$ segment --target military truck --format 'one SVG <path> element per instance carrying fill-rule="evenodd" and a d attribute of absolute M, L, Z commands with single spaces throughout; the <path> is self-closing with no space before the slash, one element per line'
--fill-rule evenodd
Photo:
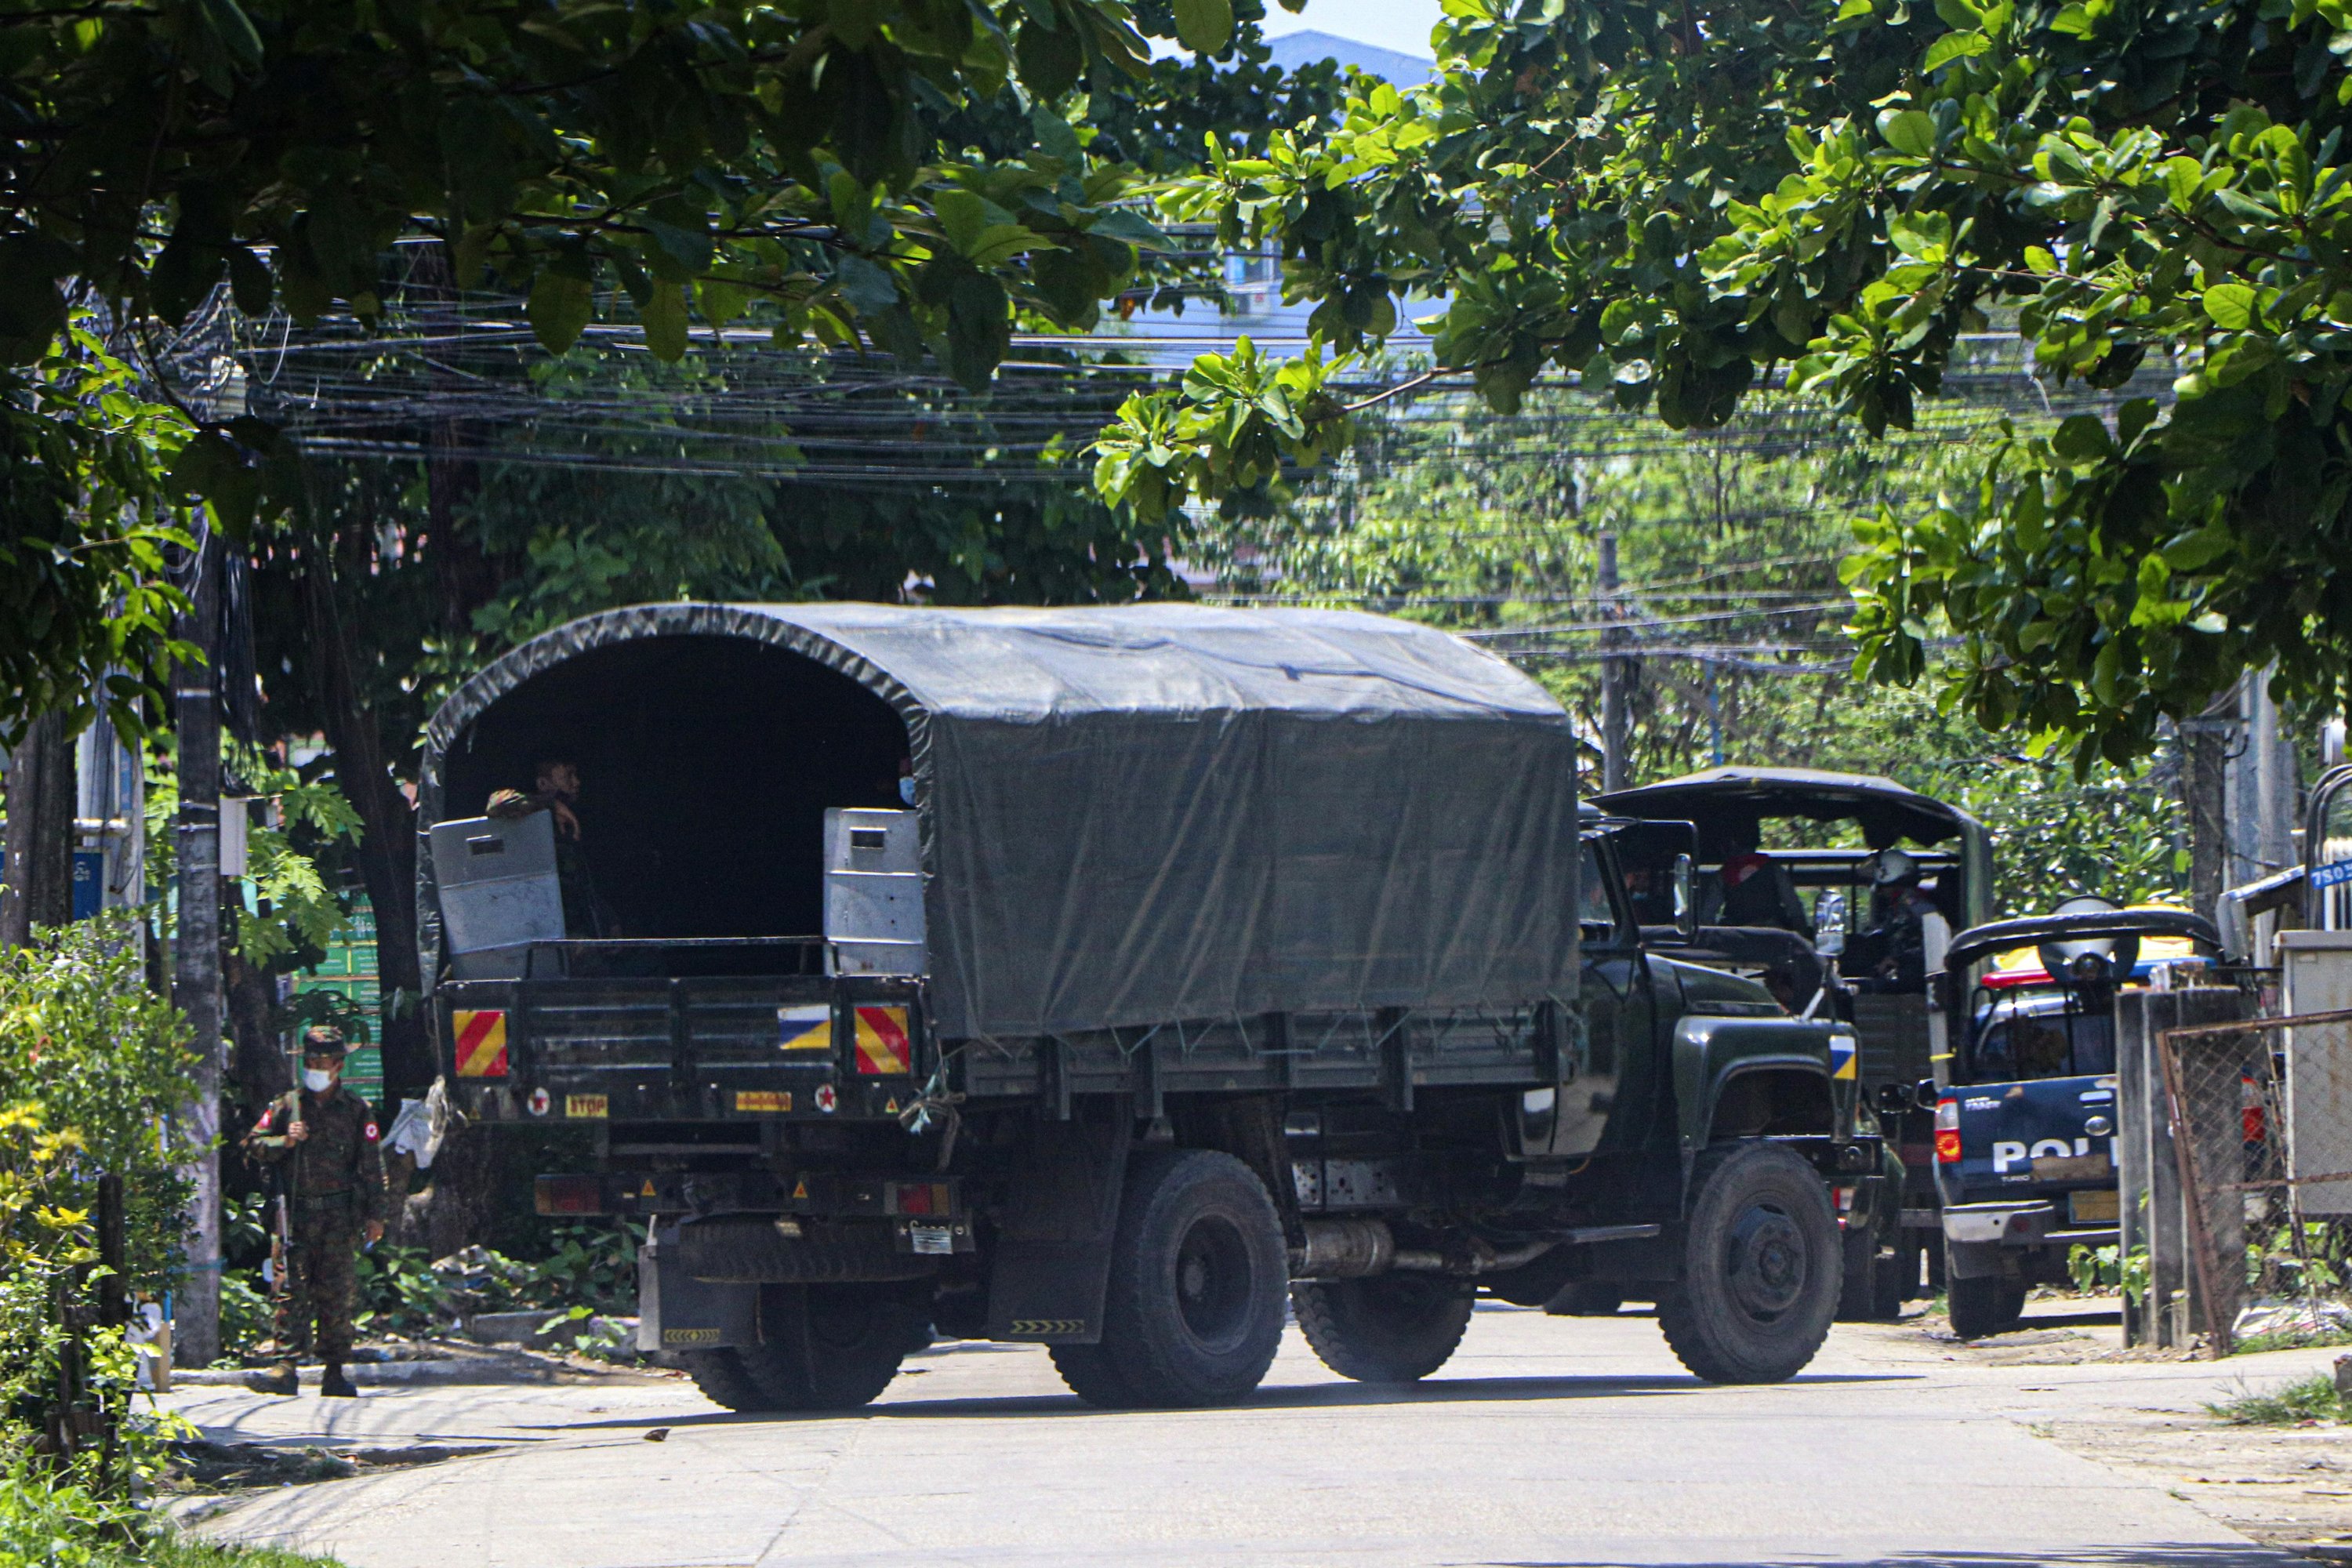
<path fill-rule="evenodd" d="M 1646 952 L 1612 841 L 1622 824 L 1579 808 L 1567 717 L 1512 667 L 1432 629 L 1354 613 L 1160 607 L 965 611 L 880 605 L 668 604 L 589 616 L 531 642 L 468 680 L 431 721 L 420 787 L 419 930 L 446 1077 L 464 1112 L 498 1129 L 592 1129 L 597 1168 L 538 1178 L 541 1213 L 641 1219 L 641 1344 L 678 1352 L 709 1397 L 737 1410 L 841 1409 L 872 1400 L 929 1334 L 1045 1344 L 1069 1387 L 1098 1406 L 1198 1405 L 1244 1399 L 1265 1374 L 1289 1304 L 1314 1351 L 1346 1377 L 1401 1383 L 1435 1372 L 1457 1345 L 1479 1293 L 1538 1304 L 1573 1279 L 1615 1280 L 1658 1300 L 1666 1339 L 1693 1373 L 1719 1382 L 1784 1380 L 1813 1356 L 1839 1295 L 1841 1259 L 1829 1183 L 1879 1158 L 1832 1065 L 1853 1043 L 1843 1025 L 1791 1018 L 1760 985 Z M 581 781 L 563 810 L 487 816 L 488 800 L 563 763 Z"/>
<path fill-rule="evenodd" d="M 1839 1191 L 1847 1249 L 1842 1318 L 1885 1319 L 1941 1281 L 1940 1199 L 1934 1175 L 1932 1104 L 1914 1092 L 1949 1047 L 1938 1042 L 1944 1014 L 1931 1004 L 1929 975 L 1939 968 L 1952 932 L 1992 918 L 1992 858 L 1990 834 L 1966 812 L 1883 777 L 1801 768 L 1721 767 L 1601 796 L 1601 808 L 1655 825 L 1624 842 L 1641 916 L 1653 939 L 1682 960 L 1727 967 L 1763 984 L 1794 1013 L 1851 1021 L 1860 1047 L 1853 1064 L 1866 1117 L 1876 1117 L 1890 1152 L 1876 1175 Z M 1697 858 L 1698 929 L 1687 941 L 1674 933 L 1666 867 L 1685 851 Z M 1662 830 L 1675 821 L 1690 825 L 1680 839 Z"/>

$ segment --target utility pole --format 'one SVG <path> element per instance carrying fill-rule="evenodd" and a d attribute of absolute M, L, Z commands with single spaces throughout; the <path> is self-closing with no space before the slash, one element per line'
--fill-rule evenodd
<path fill-rule="evenodd" d="M 173 709 L 180 802 L 176 830 L 178 902 L 176 940 L 173 944 L 173 1003 L 188 1020 L 195 1056 L 192 1100 L 182 1117 L 181 1142 L 194 1189 L 188 1229 L 187 1266 L 173 1295 L 175 1355 L 189 1365 L 206 1366 L 220 1354 L 219 1298 L 222 1260 L 219 1165 L 221 1038 L 219 829 L 220 731 L 217 679 L 223 544 L 208 515 L 197 548 L 186 558 L 184 584 L 192 607 L 178 618 L 177 636 L 200 649 L 200 660 L 180 665 L 173 671 Z"/>
<path fill-rule="evenodd" d="M 1621 654 L 1605 651 L 1601 665 L 1602 734 L 1602 791 L 1614 791 L 1628 787 L 1628 724 L 1625 696 L 1626 661 Z M 1599 578 L 1604 618 L 1613 624 L 1620 613 L 1617 598 L 1619 577 L 1616 534 L 1610 529 L 1599 533 Z M 1612 623 L 1602 632 L 1603 649 L 1613 649 L 1622 645 L 1622 631 Z"/>

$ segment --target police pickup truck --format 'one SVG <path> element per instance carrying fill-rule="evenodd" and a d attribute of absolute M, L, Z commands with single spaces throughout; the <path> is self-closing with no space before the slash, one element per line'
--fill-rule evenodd
<path fill-rule="evenodd" d="M 710 1398 L 739 1410 L 841 1408 L 873 1399 L 926 1333 L 1045 1344 L 1073 1390 L 1097 1405 L 1200 1405 L 1244 1398 L 1266 1372 L 1289 1305 L 1317 1353 L 1349 1378 L 1401 1383 L 1435 1372 L 1459 1343 L 1479 1291 L 1529 1305 L 1591 1279 L 1656 1299 L 1666 1339 L 1691 1371 L 1719 1382 L 1787 1379 L 1813 1356 L 1839 1297 L 1842 1261 L 1830 1184 L 1878 1161 L 1834 1063 L 1853 1051 L 1843 1025 L 1792 1017 L 1762 985 L 1646 951 L 1605 819 L 1574 800 L 1576 742 L 1557 702 L 1508 665 L 1429 628 L 1359 614 L 1192 607 L 961 611 L 877 605 L 668 604 L 590 616 L 524 646 L 465 684 L 431 722 L 421 790 L 420 928 L 446 1075 L 464 1110 L 499 1130 L 590 1129 L 596 1169 L 539 1179 L 540 1211 L 642 1220 L 641 1342 L 678 1352 Z M 578 780 L 557 839 L 548 814 L 486 816 L 488 797 L 560 758 Z M 566 927 L 566 908 L 601 910 L 595 935 Z"/>
<path fill-rule="evenodd" d="M 2000 1332 L 2016 1324 L 2032 1284 L 2065 1282 L 2072 1247 L 2112 1245 L 2118 1236 L 2116 996 L 2148 977 L 2143 949 L 2164 945 L 2179 957 L 2218 957 L 2219 935 L 2203 917 L 2170 909 L 2124 909 L 2083 898 L 2050 915 L 1990 923 L 1955 937 L 1935 982 L 1955 1049 L 1917 1093 L 1935 1109 L 1935 1176 L 1940 1193 L 1948 1309 L 1953 1331 L 1967 1339 Z M 2028 956 L 2023 964 L 2001 965 L 2004 954 Z"/>

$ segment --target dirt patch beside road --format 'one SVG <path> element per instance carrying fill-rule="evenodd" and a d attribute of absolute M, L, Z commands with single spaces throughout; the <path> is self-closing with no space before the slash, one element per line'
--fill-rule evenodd
<path fill-rule="evenodd" d="M 2352 1428 L 2333 1423 L 2280 1428 L 2234 1426 L 2203 1414 L 2154 1409 L 2103 1412 L 2097 1418 L 2034 1424 L 2033 1429 L 2084 1458 L 2138 1474 L 2219 1521 L 2259 1541 L 2329 1561 L 2352 1563 Z"/>

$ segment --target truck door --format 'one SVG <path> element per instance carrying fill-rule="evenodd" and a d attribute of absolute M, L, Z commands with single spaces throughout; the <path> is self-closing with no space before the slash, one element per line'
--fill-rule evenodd
<path fill-rule="evenodd" d="M 1554 1091 L 1549 1137 L 1529 1139 L 1529 1151 L 1572 1158 L 1593 1152 L 1634 1083 L 1629 1082 L 1655 1054 L 1653 1042 L 1656 1015 L 1649 965 L 1643 960 L 1637 927 L 1623 901 L 1613 861 L 1599 839 L 1585 838 L 1580 879 L 1582 969 L 1577 1010 L 1582 1027 L 1570 1029 L 1562 1048 L 1560 1081 Z"/>

